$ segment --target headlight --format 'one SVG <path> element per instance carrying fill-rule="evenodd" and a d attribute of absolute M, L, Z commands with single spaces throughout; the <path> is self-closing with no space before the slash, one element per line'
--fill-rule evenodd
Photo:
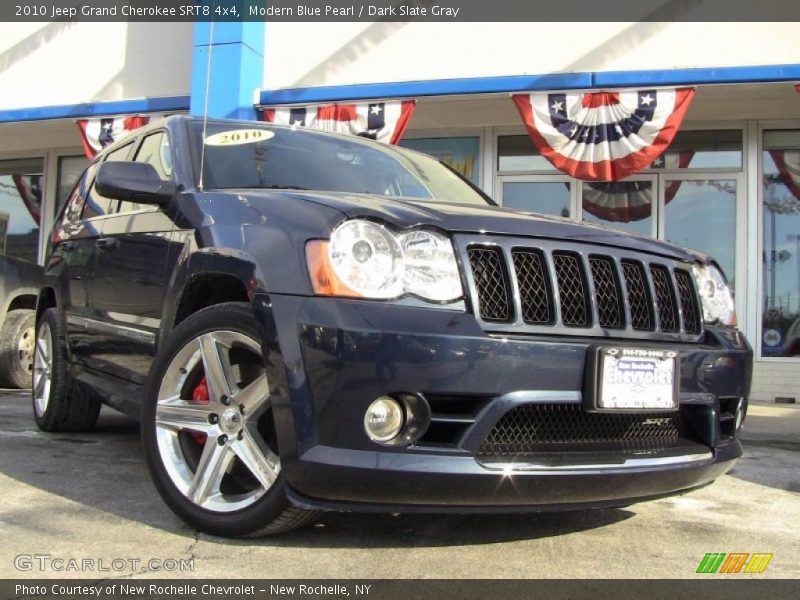
<path fill-rule="evenodd" d="M 452 244 L 449 238 L 436 232 L 421 230 L 395 233 L 383 225 L 370 221 L 355 219 L 343 223 L 333 230 L 330 241 L 309 241 L 306 250 L 308 265 L 315 293 L 325 295 L 386 299 L 412 294 L 427 300 L 441 302 L 458 300 L 464 294 Z"/>
<path fill-rule="evenodd" d="M 708 323 L 718 322 L 722 324 L 731 326 L 736 324 L 736 317 L 732 293 L 721 271 L 713 265 L 693 265 L 693 273 L 703 306 L 704 320 Z"/>

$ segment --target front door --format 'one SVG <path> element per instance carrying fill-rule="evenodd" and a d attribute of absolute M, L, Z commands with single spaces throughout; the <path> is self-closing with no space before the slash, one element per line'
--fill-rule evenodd
<path fill-rule="evenodd" d="M 101 237 L 97 239 L 97 259 L 91 294 L 91 304 L 99 335 L 104 337 L 104 351 L 96 356 L 96 364 L 99 369 L 138 384 L 144 384 L 155 353 L 157 336 L 161 323 L 162 308 L 169 279 L 169 262 L 173 225 L 171 218 L 157 206 L 122 201 L 115 214 L 104 220 Z M 137 151 L 134 160 L 153 164 L 160 176 L 167 180 L 171 178 L 171 156 L 166 132 L 160 131 L 145 136 Z"/>

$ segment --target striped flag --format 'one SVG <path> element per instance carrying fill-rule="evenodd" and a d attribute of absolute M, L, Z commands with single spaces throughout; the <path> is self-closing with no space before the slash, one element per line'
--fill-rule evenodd
<path fill-rule="evenodd" d="M 293 106 L 269 108 L 262 109 L 265 121 L 278 124 L 306 127 L 317 130 L 365 137 L 386 143 L 395 144 L 401 139 L 415 107 L 415 101 L 411 100 L 385 101 L 331 104 L 307 106 Z"/>
<path fill-rule="evenodd" d="M 101 150 L 117 141 L 132 131 L 147 124 L 151 117 L 137 115 L 124 117 L 85 119 L 81 119 L 77 121 L 85 154 L 90 159 L 94 158 Z"/>
<path fill-rule="evenodd" d="M 644 169 L 663 153 L 672 141 L 692 100 L 695 90 L 691 88 L 647 89 L 589 93 L 573 92 L 518 94 L 512 97 L 528 131 L 539 152 L 561 171 L 577 178 L 588 181 L 617 181 Z"/>

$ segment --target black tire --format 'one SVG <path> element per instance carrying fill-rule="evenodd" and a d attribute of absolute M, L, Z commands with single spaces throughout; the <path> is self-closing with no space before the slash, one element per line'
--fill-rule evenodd
<path fill-rule="evenodd" d="M 37 324 L 37 339 L 42 333 L 44 327 L 49 327 L 52 335 L 52 354 L 50 370 L 50 387 L 45 409 L 41 412 L 37 407 L 36 396 L 37 388 L 32 389 L 33 411 L 36 424 L 40 429 L 50 432 L 84 432 L 93 429 L 96 424 L 101 406 L 101 401 L 97 396 L 73 383 L 70 376 L 65 336 L 57 310 L 53 308 L 45 310 Z"/>
<path fill-rule="evenodd" d="M 0 387 L 23 389 L 30 387 L 31 383 L 34 341 L 35 335 L 35 311 L 27 309 L 17 309 L 8 312 L 2 326 L 0 333 Z"/>
<path fill-rule="evenodd" d="M 141 427 L 142 442 L 149 471 L 159 493 L 175 514 L 195 529 L 220 537 L 251 537 L 282 533 L 310 523 L 318 517 L 318 512 L 304 510 L 291 505 L 286 496 L 284 476 L 281 471 L 273 484 L 257 499 L 250 505 L 232 512 L 209 510 L 195 503 L 184 494 L 170 477 L 159 450 L 156 423 L 156 409 L 159 391 L 168 369 L 182 348 L 203 334 L 221 331 L 233 331 L 244 335 L 257 342 L 261 337 L 249 304 L 232 302 L 208 307 L 188 317 L 175 328 L 170 336 L 162 345 L 151 368 L 142 406 Z"/>

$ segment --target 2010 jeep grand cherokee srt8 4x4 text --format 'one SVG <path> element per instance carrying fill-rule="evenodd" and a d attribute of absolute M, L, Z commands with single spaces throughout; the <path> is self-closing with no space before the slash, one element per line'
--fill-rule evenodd
<path fill-rule="evenodd" d="M 188 523 L 207 532 L 232 536 L 282 531 L 306 523 L 322 510 L 441 511 L 520 511 L 624 505 L 706 484 L 730 468 L 742 451 L 737 435 L 746 411 L 753 354 L 735 324 L 731 294 L 722 273 L 709 259 L 670 245 L 608 229 L 504 209 L 448 167 L 427 156 L 367 140 L 266 124 L 171 117 L 105 149 L 88 167 L 56 221 L 38 308 L 33 401 L 37 425 L 48 431 L 82 430 L 94 426 L 101 402 L 139 417 L 149 471 L 165 502 Z"/>

